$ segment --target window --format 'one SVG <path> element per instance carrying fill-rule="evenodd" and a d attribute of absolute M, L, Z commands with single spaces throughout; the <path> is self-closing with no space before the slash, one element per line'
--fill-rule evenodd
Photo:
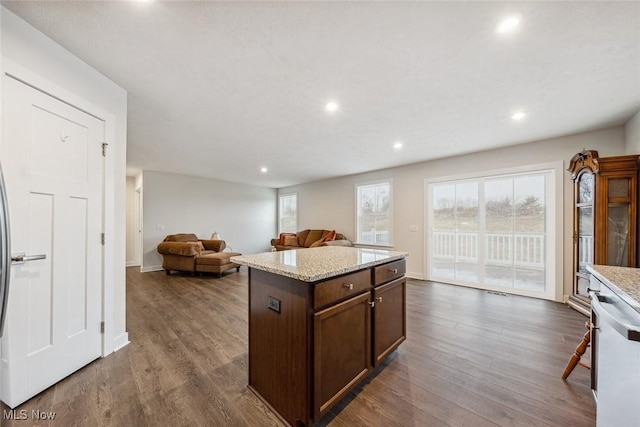
<path fill-rule="evenodd" d="M 297 192 L 292 194 L 284 194 L 279 196 L 279 208 L 278 212 L 279 218 L 279 233 L 294 233 L 298 231 L 297 206 Z"/>
<path fill-rule="evenodd" d="M 356 243 L 360 244 L 371 245 L 391 246 L 392 238 L 392 203 L 391 180 L 378 182 L 356 185 L 356 196 L 357 228 Z"/>
<path fill-rule="evenodd" d="M 507 290 L 512 293 L 536 296 L 553 297 L 554 267 L 554 207 L 554 170 L 531 170 L 523 173 L 498 174 L 430 183 L 428 189 L 429 235 L 427 239 L 429 279 L 490 289 Z"/>

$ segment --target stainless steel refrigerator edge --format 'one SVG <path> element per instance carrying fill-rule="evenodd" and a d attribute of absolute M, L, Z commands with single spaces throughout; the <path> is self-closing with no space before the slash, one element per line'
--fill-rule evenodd
<path fill-rule="evenodd" d="M 2 168 L 0 163 L 0 338 L 2 338 L 4 330 L 7 310 L 10 280 L 10 272 L 11 264 L 9 215 L 7 198 Z M 2 367 L 0 367 L 0 400 L 2 400 L 2 372 L 1 374 Z M 2 348 L 0 343 L 0 356 Z M 2 423 L 0 417 L 0 424 Z"/>
<path fill-rule="evenodd" d="M 0 163 L 0 339 L 4 331 L 8 301 L 10 278 L 11 258 L 10 245 L 10 237 L 9 216 L 8 205 L 2 167 Z"/>

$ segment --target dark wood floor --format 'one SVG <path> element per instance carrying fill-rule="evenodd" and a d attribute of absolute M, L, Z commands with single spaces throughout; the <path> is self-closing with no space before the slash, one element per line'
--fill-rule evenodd
<path fill-rule="evenodd" d="M 477 290 L 409 279 L 407 289 L 407 317 L 408 338 L 389 359 L 321 421 L 322 426 L 595 426 L 595 406 L 588 385 L 588 370 L 578 366 L 566 383 L 560 377 L 570 355 L 584 332 L 585 317 L 561 304 L 521 297 L 496 295 Z M 29 421 L 3 421 L 2 426 L 48 425 L 55 426 L 282 426 L 280 422 L 247 388 L 247 276 L 246 269 L 220 277 L 166 276 L 163 272 L 139 273 L 137 268 L 127 268 L 127 327 L 131 343 L 123 349 L 91 364 L 17 408 L 29 414 Z M 33 410 L 57 413 L 54 422 L 36 422 L 31 416 Z"/>

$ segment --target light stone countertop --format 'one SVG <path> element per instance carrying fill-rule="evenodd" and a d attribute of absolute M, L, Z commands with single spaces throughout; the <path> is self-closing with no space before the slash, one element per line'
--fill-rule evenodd
<path fill-rule="evenodd" d="M 407 252 L 393 251 L 377 249 L 330 246 L 322 247 L 261 253 L 250 255 L 236 256 L 231 258 L 231 262 L 307 282 L 314 282 L 380 264 L 401 259 L 409 255 Z"/>
<path fill-rule="evenodd" d="M 640 313 L 640 269 L 636 268 L 596 265 L 588 265 L 587 269 L 606 285 L 622 299 L 633 308 Z"/>

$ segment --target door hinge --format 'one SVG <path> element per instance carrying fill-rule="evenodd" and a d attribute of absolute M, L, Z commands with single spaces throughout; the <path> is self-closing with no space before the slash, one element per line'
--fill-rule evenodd
<path fill-rule="evenodd" d="M 105 245 L 105 233 L 101 233 L 101 244 L 104 245 Z"/>
<path fill-rule="evenodd" d="M 103 157 L 106 157 L 106 151 L 108 144 L 109 143 L 103 142 L 102 145 L 102 153 Z"/>
<path fill-rule="evenodd" d="M 105 332 L 105 323 L 103 320 L 100 324 L 100 332 L 103 333 Z"/>

